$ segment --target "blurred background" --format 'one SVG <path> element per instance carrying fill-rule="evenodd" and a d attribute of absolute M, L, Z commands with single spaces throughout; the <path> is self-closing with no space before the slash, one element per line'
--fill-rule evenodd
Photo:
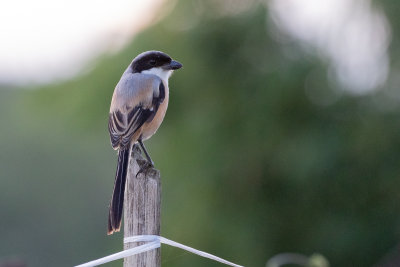
<path fill-rule="evenodd" d="M 227 0 L 77 1 L 4 1 L 0 13 L 0 219 L 0 266 L 23 263 L 27 266 L 72 266 L 122 250 L 122 233 L 106 236 L 108 206 L 112 191 L 117 155 L 111 148 L 107 129 L 108 111 L 113 90 L 125 68 L 138 53 L 148 50 L 163 50 L 185 66 L 170 78 L 171 97 L 167 116 L 158 132 L 146 145 L 162 176 L 162 235 L 166 237 L 246 266 L 264 266 L 269 258 L 284 251 L 305 254 L 322 253 L 333 266 L 400 266 L 399 246 L 400 228 L 400 83 L 399 4 L 397 0 L 368 0 Z M 162 252 L 162 266 L 222 266 L 211 261 L 164 245 Z M 122 266 L 121 260 L 105 266 Z"/>

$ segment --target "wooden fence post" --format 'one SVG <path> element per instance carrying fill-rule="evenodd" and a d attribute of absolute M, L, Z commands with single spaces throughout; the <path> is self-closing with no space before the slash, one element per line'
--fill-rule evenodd
<path fill-rule="evenodd" d="M 139 148 L 135 145 L 132 149 L 128 170 L 124 204 L 124 237 L 128 237 L 136 235 L 160 235 L 160 223 L 161 219 L 160 215 L 161 207 L 161 191 L 160 172 L 153 168 L 148 169 L 145 173 L 141 173 L 136 177 L 137 173 L 146 161 L 142 156 Z M 147 252 L 125 258 L 123 267 L 161 267 L 161 249 L 159 248 Z M 124 249 L 135 247 L 144 244 L 142 241 L 137 243 L 132 243 L 124 244 Z"/>

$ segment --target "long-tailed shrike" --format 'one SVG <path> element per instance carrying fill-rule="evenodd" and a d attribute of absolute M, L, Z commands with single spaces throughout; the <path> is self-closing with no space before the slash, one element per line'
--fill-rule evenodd
<path fill-rule="evenodd" d="M 109 209 L 108 230 L 108 235 L 120 230 L 123 207 L 124 195 L 128 164 L 132 145 L 138 143 L 144 152 L 149 163 L 152 167 L 153 163 L 144 146 L 143 141 L 148 139 L 156 132 L 163 120 L 168 106 L 169 93 L 168 80 L 174 70 L 180 69 L 183 65 L 172 59 L 167 54 L 157 51 L 148 51 L 138 55 L 132 62 L 125 71 L 122 76 L 114 91 L 111 103 L 108 127 L 110 135 L 112 146 L 115 150 L 119 150 L 117 167 L 113 193 Z"/>

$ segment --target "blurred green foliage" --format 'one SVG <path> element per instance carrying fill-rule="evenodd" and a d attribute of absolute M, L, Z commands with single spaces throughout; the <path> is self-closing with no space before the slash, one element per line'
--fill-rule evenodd
<path fill-rule="evenodd" d="M 333 266 L 373 266 L 398 242 L 400 213 L 399 206 L 400 111 L 397 105 L 387 109 L 387 88 L 367 96 L 342 95 L 328 104 L 316 104 L 305 91 L 312 89 L 327 99 L 339 93 L 327 79 L 324 62 L 303 53 L 295 42 L 279 43 L 271 37 L 267 9 L 251 0 L 239 10 L 228 10 L 218 1 L 179 1 L 168 15 L 136 37 L 131 44 L 117 54 L 104 55 L 94 62 L 89 71 L 72 80 L 29 90 L 0 90 L 0 148 L 0 259 L 22 258 L 31 266 L 70 266 L 107 255 L 122 249 L 122 234 L 106 235 L 107 210 L 112 188 L 117 157 L 109 143 L 107 128 L 108 109 L 113 89 L 127 65 L 140 52 L 153 49 L 165 51 L 185 66 L 170 79 L 171 95 L 168 113 L 160 130 L 147 144 L 157 168 L 161 170 L 163 187 L 162 234 L 169 238 L 247 266 L 262 266 L 274 254 L 290 251 L 308 255 L 317 252 L 325 256 Z M 162 247 L 162 266 L 221 266 L 216 263 L 169 247 Z M 397 35 L 400 24 L 392 7 L 396 1 L 381 2 L 387 9 L 389 22 L 393 25 L 392 65 L 396 66 L 400 58 Z M 121 266 L 120 260 L 106 266 Z M 287 57 L 288 49 L 295 56 Z M 399 74 L 393 70 L 390 78 Z"/>

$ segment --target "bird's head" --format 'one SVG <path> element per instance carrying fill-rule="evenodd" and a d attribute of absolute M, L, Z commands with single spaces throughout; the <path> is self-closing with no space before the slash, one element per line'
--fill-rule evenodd
<path fill-rule="evenodd" d="M 132 62 L 131 67 L 133 73 L 138 73 L 151 74 L 159 76 L 163 80 L 168 80 L 173 71 L 181 68 L 182 64 L 176 61 L 171 59 L 171 57 L 164 53 L 159 51 L 148 51 L 138 55 Z"/>

